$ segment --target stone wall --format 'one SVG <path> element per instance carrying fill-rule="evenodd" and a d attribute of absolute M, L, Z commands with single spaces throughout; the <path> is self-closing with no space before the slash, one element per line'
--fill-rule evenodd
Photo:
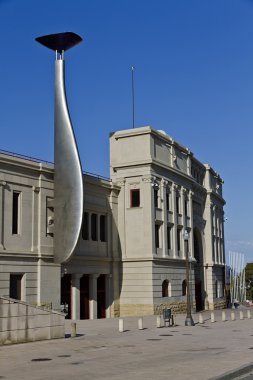
<path fill-rule="evenodd" d="M 165 308 L 170 308 L 174 314 L 186 313 L 186 302 L 182 301 L 180 302 L 163 303 L 155 305 L 154 306 L 154 314 L 157 315 L 162 315 Z"/>
<path fill-rule="evenodd" d="M 136 316 L 153 315 L 154 313 L 154 305 L 152 304 L 120 304 L 120 315 L 121 317 L 132 316 Z"/>
<path fill-rule="evenodd" d="M 213 309 L 217 310 L 220 309 L 225 309 L 227 307 L 226 303 L 226 299 L 220 299 L 218 300 L 214 300 Z"/>
<path fill-rule="evenodd" d="M 0 297 L 0 345 L 17 343 L 21 343 L 42 340 L 61 338 L 65 338 L 65 315 L 61 313 L 50 310 L 47 310 L 40 307 L 36 307 L 20 301 Z"/>

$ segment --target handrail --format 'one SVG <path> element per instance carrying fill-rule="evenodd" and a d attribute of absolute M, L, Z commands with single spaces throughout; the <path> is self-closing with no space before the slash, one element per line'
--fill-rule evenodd
<path fill-rule="evenodd" d="M 16 153 L 1 149 L 0 150 L 0 154 L 4 154 L 13 157 L 15 157 L 38 163 L 43 163 L 51 165 L 54 165 L 54 163 L 50 161 L 42 160 L 44 159 L 39 159 L 34 157 Z M 111 182 L 112 181 L 110 178 L 100 175 L 92 173 L 87 171 L 83 171 L 83 174 L 90 176 L 99 180 L 99 179 Z"/>

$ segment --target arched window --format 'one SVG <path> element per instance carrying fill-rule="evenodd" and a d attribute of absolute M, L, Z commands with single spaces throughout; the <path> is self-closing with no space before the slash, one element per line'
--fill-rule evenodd
<path fill-rule="evenodd" d="M 182 285 L 182 296 L 186 296 L 187 288 L 187 281 L 185 280 L 183 280 Z"/>
<path fill-rule="evenodd" d="M 170 281 L 166 280 L 164 280 L 162 284 L 162 297 L 171 297 L 171 285 Z"/>

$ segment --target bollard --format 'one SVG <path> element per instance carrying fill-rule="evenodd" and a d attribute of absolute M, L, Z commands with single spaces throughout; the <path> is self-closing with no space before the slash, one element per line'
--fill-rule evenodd
<path fill-rule="evenodd" d="M 214 323 L 215 321 L 215 316 L 213 312 L 211 312 L 211 322 Z"/>
<path fill-rule="evenodd" d="M 235 319 L 235 315 L 234 311 L 231 311 L 231 320 L 234 321 Z"/>
<path fill-rule="evenodd" d="M 139 330 L 143 330 L 143 318 L 142 317 L 138 319 L 138 328 Z"/>
<path fill-rule="evenodd" d="M 204 322 L 202 313 L 200 313 L 199 316 L 199 324 L 203 324 Z"/>
<path fill-rule="evenodd" d="M 251 311 L 249 310 L 247 310 L 247 318 L 250 319 L 251 319 Z"/>
<path fill-rule="evenodd" d="M 71 335 L 72 339 L 74 337 L 76 337 L 76 322 L 71 322 Z"/>
<path fill-rule="evenodd" d="M 159 328 L 161 328 L 161 315 L 157 315 L 156 323 L 156 327 Z"/>
<path fill-rule="evenodd" d="M 124 323 L 123 319 L 120 318 L 119 321 L 119 332 L 124 332 Z"/>
<path fill-rule="evenodd" d="M 222 321 L 226 321 L 226 312 L 224 311 L 222 311 Z"/>
<path fill-rule="evenodd" d="M 240 316 L 240 320 L 243 320 L 244 318 L 243 310 L 242 312 L 241 310 L 239 314 Z"/>

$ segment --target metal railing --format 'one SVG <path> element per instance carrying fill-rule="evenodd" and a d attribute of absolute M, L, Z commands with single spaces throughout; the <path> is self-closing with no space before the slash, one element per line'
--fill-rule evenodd
<path fill-rule="evenodd" d="M 8 156 L 15 157 L 30 161 L 32 162 L 49 164 L 50 165 L 54 165 L 54 163 L 50 161 L 48 161 L 30 156 L 25 155 L 12 152 L 6 150 L 0 149 L 0 154 L 3 154 Z M 104 180 L 109 182 L 113 181 L 110 178 L 100 175 L 92 173 L 87 171 L 83 171 L 83 174 L 95 178 L 99 180 Z"/>

